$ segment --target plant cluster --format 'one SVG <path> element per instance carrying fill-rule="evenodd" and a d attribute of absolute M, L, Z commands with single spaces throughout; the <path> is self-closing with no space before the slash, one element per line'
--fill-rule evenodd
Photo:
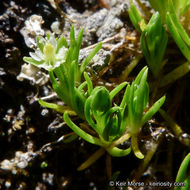
<path fill-rule="evenodd" d="M 43 106 L 53 109 L 64 114 L 63 118 L 67 125 L 80 137 L 90 143 L 97 145 L 101 147 L 87 163 L 78 169 L 80 170 L 85 168 L 101 156 L 106 150 L 110 155 L 118 157 L 128 155 L 132 148 L 136 156 L 141 159 L 145 157 L 144 156 L 139 149 L 137 136 L 142 127 L 159 109 L 165 101 L 165 96 L 160 99 L 150 107 L 149 104 L 149 86 L 147 82 L 148 68 L 144 67 L 130 86 L 127 82 L 124 82 L 119 85 L 110 92 L 103 86 L 98 86 L 94 87 L 90 78 L 86 72 L 84 72 L 86 67 L 102 46 L 100 42 L 79 66 L 79 59 L 78 61 L 82 39 L 83 29 L 80 30 L 76 39 L 75 36 L 74 27 L 72 27 L 70 34 L 70 45 L 63 36 L 57 39 L 52 36 L 54 35 L 47 34 L 47 38 L 37 37 L 37 48 L 35 53 L 30 53 L 30 57 L 24 57 L 24 61 L 34 65 L 48 70 L 53 89 L 59 97 L 67 106 L 61 106 L 56 104 L 45 102 L 39 99 L 39 103 Z M 73 115 L 73 114 L 84 120 L 89 130 L 86 130 L 75 124 L 71 119 L 69 115 Z M 124 88 L 126 88 L 123 98 L 119 106 L 114 101 L 114 97 Z M 117 148 L 128 139 L 131 138 L 131 146 L 126 149 Z M 81 82 L 81 81 L 83 76 L 85 81 Z"/>
<path fill-rule="evenodd" d="M 168 35 L 167 30 L 171 35 L 184 56 L 190 62 L 190 39 L 188 35 L 180 21 L 180 15 L 181 17 L 190 5 L 190 1 L 188 0 L 178 1 L 180 0 L 149 0 L 150 4 L 157 12 L 154 13 L 148 23 L 146 25 L 145 19 L 141 13 L 134 4 L 131 0 L 131 5 L 129 11 L 129 16 L 133 24 L 138 31 L 141 32 L 141 39 L 140 39 L 142 51 L 151 70 L 153 74 L 156 79 L 162 76 L 162 72 L 161 71 L 164 65 L 166 64 L 167 60 L 163 60 L 168 41 Z M 187 67 L 186 63 L 178 67 L 174 77 L 174 73 L 169 74 L 171 81 L 166 84 L 173 82 L 172 77 L 176 80 L 186 74 L 189 70 Z M 182 70 L 186 70 L 187 72 L 183 72 Z M 162 80 L 165 81 L 165 79 Z"/>
<path fill-rule="evenodd" d="M 186 74 L 190 71 L 190 38 L 186 30 L 181 22 L 182 17 L 190 6 L 190 0 L 148 0 L 155 12 L 150 19 L 148 23 L 145 22 L 145 18 L 139 9 L 135 6 L 132 0 L 130 2 L 129 16 L 134 26 L 139 33 L 141 33 L 140 42 L 142 51 L 145 57 L 147 63 L 155 79 L 154 86 L 156 86 L 153 96 L 158 88 L 159 87 L 163 87 L 173 82 Z M 167 62 L 166 58 L 164 61 L 164 54 L 165 54 L 168 41 L 168 38 L 172 38 L 180 50 L 187 62 L 181 64 L 176 68 L 172 71 L 167 74 L 163 75 L 163 67 Z M 177 175 L 176 182 L 184 182 L 185 186 L 183 187 L 175 187 L 175 189 L 189 189 L 190 183 L 189 171 L 190 155 L 188 154 L 185 158 L 181 165 Z M 178 138 L 183 132 L 180 126 L 168 115 L 166 111 L 160 109 L 159 111 L 162 116 L 167 122 L 173 131 L 173 132 Z M 185 142 L 181 142 L 186 146 L 190 146 L 189 139 Z"/>
<path fill-rule="evenodd" d="M 101 47 L 101 42 L 96 46 L 81 64 L 79 62 L 79 55 L 82 42 L 83 30 L 81 29 L 76 38 L 74 28 L 75 27 L 71 27 L 69 44 L 64 36 L 56 38 L 51 34 L 47 34 L 46 38 L 41 37 L 37 37 L 37 47 L 35 52 L 30 52 L 30 57 L 24 57 L 24 61 L 28 63 L 47 70 L 48 71 L 53 90 L 57 93 L 58 97 L 64 102 L 64 106 L 39 100 L 41 105 L 55 110 L 63 114 L 63 118 L 66 124 L 73 130 L 75 134 L 67 135 L 67 142 L 74 140 L 77 135 L 86 141 L 100 147 L 91 157 L 77 169 L 82 170 L 86 168 L 107 151 L 111 156 L 119 157 L 126 156 L 133 150 L 135 156 L 140 159 L 144 159 L 144 155 L 141 151 L 138 144 L 138 135 L 141 129 L 158 111 L 169 124 L 177 135 L 181 134 L 182 130 L 175 123 L 165 111 L 160 109 L 166 99 L 163 95 L 159 100 L 155 101 L 155 95 L 158 88 L 167 85 L 183 76 L 190 71 L 190 67 L 189 62 L 185 62 L 167 74 L 163 74 L 164 67 L 167 62 L 165 58 L 165 54 L 168 42 L 168 38 L 172 37 L 186 59 L 190 62 L 190 39 L 185 29 L 181 23 L 180 19 L 190 5 L 190 0 L 185 0 L 181 1 L 177 0 L 148 0 L 156 12 L 152 16 L 148 22 L 131 0 L 130 3 L 129 16 L 134 26 L 140 34 L 140 40 L 141 48 L 148 66 L 142 69 L 131 84 L 127 82 L 121 83 L 110 92 L 105 86 L 93 86 L 91 79 L 85 69 L 95 55 L 97 54 Z M 189 182 L 188 167 L 190 159 L 188 155 L 183 162 L 179 170 L 176 181 L 182 181 L 186 182 L 188 188 Z M 149 66 L 154 78 L 153 87 L 151 91 L 153 99 L 149 100 L 149 85 L 147 81 L 148 73 Z M 124 94 L 119 104 L 114 101 L 114 97 L 119 94 L 122 89 Z M 72 120 L 72 115 L 77 116 L 84 121 L 78 125 Z M 124 149 L 119 147 L 126 141 L 130 142 L 130 145 Z M 147 156 L 144 163 L 147 163 L 151 158 Z"/>
<path fill-rule="evenodd" d="M 72 27 L 70 33 L 70 45 L 69 47 L 64 35 L 57 39 L 53 35 L 47 34 L 46 40 L 41 37 L 37 37 L 37 49 L 34 53 L 30 52 L 30 57 L 24 57 L 24 61 L 26 62 L 45 69 L 49 71 L 50 79 L 52 83 L 52 87 L 59 97 L 63 101 L 82 118 L 84 118 L 84 103 L 86 99 L 86 95 L 83 90 L 83 88 L 86 84 L 86 82 L 81 84 L 81 77 L 86 67 L 89 63 L 92 58 L 94 57 L 101 47 L 101 43 L 98 44 L 86 58 L 83 62 L 79 68 L 79 53 L 82 41 L 83 31 L 85 29 L 81 29 L 76 40 L 75 35 L 74 27 Z M 40 103 L 48 107 L 54 106 L 52 108 L 56 109 L 59 111 L 64 112 L 65 108 L 57 105 L 47 104 L 45 105 L 41 99 Z"/>

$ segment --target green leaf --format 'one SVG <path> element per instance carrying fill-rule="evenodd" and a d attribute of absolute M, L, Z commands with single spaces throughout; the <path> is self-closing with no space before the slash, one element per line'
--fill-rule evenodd
<path fill-rule="evenodd" d="M 75 62 L 78 63 L 79 52 L 81 47 L 83 34 L 84 30 L 84 28 L 82 28 L 79 32 L 79 33 L 76 40 L 76 45 L 74 49 L 74 54 L 73 52 L 74 56 L 73 54 L 73 59 L 77 61 Z"/>
<path fill-rule="evenodd" d="M 84 73 L 84 77 L 87 83 L 88 87 L 88 95 L 89 97 L 93 89 L 93 85 L 91 80 L 87 73 L 85 71 Z"/>
<path fill-rule="evenodd" d="M 76 111 L 80 118 L 84 119 L 84 107 L 86 99 L 82 92 L 80 91 L 76 88 L 74 88 L 73 95 L 71 99 L 72 103 L 71 105 L 73 105 L 72 108 Z"/>
<path fill-rule="evenodd" d="M 70 46 L 67 52 L 67 53 L 66 59 L 64 64 L 66 67 L 68 71 L 71 63 L 72 63 L 73 59 L 72 60 L 73 56 L 73 50 L 74 48 Z"/>
<path fill-rule="evenodd" d="M 172 71 L 165 75 L 160 82 L 159 87 L 163 87 L 168 85 L 169 84 L 174 82 L 185 75 L 190 71 L 190 63 L 188 62 L 185 63 L 179 66 Z"/>
<path fill-rule="evenodd" d="M 72 26 L 70 32 L 70 46 L 68 50 L 66 59 L 65 64 L 67 67 L 68 70 L 70 66 L 70 65 L 73 61 L 77 61 L 73 58 L 75 58 L 74 54 L 75 50 L 77 47 L 76 41 L 75 39 L 75 35 L 74 26 Z"/>
<path fill-rule="evenodd" d="M 128 106 L 128 110 L 127 114 L 128 113 L 127 117 L 127 121 L 129 129 L 130 132 L 134 130 L 135 122 L 133 122 L 137 120 L 138 119 L 134 117 L 135 111 L 133 102 L 134 98 L 134 82 L 130 88 L 130 92 Z"/>
<path fill-rule="evenodd" d="M 141 70 L 137 76 L 134 82 L 132 82 L 138 85 L 139 84 L 144 73 L 147 68 L 147 66 L 145 66 L 145 68 L 144 66 L 142 70 L 141 68 Z"/>
<path fill-rule="evenodd" d="M 148 0 L 150 3 L 153 9 L 159 12 L 162 17 L 162 20 L 165 21 L 166 14 L 171 4 L 173 4 L 173 6 L 177 16 L 177 18 L 180 18 L 180 15 L 181 17 L 190 5 L 190 1 L 188 0 Z"/>
<path fill-rule="evenodd" d="M 177 174 L 176 181 L 177 182 L 186 182 L 185 185 L 185 187 L 176 187 L 173 189 L 178 190 L 182 190 L 180 189 L 188 190 L 190 187 L 190 153 L 184 158 L 183 162 L 182 162 Z"/>
<path fill-rule="evenodd" d="M 86 67 L 94 56 L 96 55 L 101 48 L 102 47 L 102 43 L 101 42 L 97 44 L 97 45 L 90 53 L 85 59 L 81 65 L 80 70 L 81 75 L 84 71 Z"/>
<path fill-rule="evenodd" d="M 119 91 L 121 91 L 127 84 L 127 82 L 124 82 L 122 83 L 113 89 L 110 93 L 110 96 L 111 102 L 112 100 L 115 96 L 115 95 L 119 93 Z"/>
<path fill-rule="evenodd" d="M 127 149 L 122 149 L 115 147 L 110 149 L 108 149 L 110 148 L 106 149 L 109 154 L 114 157 L 122 157 L 127 155 L 130 154 L 131 150 L 131 147 L 130 147 Z"/>
<path fill-rule="evenodd" d="M 149 99 L 149 86 L 147 82 L 146 81 L 145 88 L 144 101 L 144 106 L 143 110 L 145 110 L 147 106 Z"/>
<path fill-rule="evenodd" d="M 60 98 L 67 103 L 68 101 L 69 103 L 69 99 L 68 92 L 66 93 L 68 94 L 66 94 L 62 92 L 66 92 L 66 91 L 62 85 L 59 85 L 59 84 L 55 78 L 53 71 L 49 71 L 50 80 L 52 84 L 52 86 L 55 91 Z"/>
<path fill-rule="evenodd" d="M 165 51 L 167 45 L 168 39 L 167 33 L 166 33 L 161 21 L 160 15 L 157 11 L 156 13 L 154 13 L 150 20 L 145 29 L 142 33 L 140 41 L 142 50 L 148 64 L 155 78 L 157 78 L 162 67 L 162 61 Z"/>
<path fill-rule="evenodd" d="M 96 111 L 101 112 L 105 112 L 110 109 L 111 105 L 111 99 L 109 93 L 109 91 L 104 87 L 97 87 L 93 90 L 92 94 L 93 98 L 92 96 L 91 108 L 93 112 Z"/>
<path fill-rule="evenodd" d="M 118 136 L 122 136 L 124 133 L 125 131 L 126 133 L 127 123 L 127 117 L 128 111 L 127 107 L 121 110 L 121 115 L 122 119 L 119 134 L 118 132 Z"/>
<path fill-rule="evenodd" d="M 168 28 L 173 38 L 181 51 L 188 61 L 190 61 L 190 39 L 188 35 L 181 24 L 179 20 L 180 19 L 177 19 L 174 9 L 172 4 L 171 3 L 170 10 L 167 14 L 166 19 L 166 20 Z"/>
<path fill-rule="evenodd" d="M 180 15 L 181 17 L 190 5 L 190 1 L 188 0 L 172 0 L 174 1 L 169 0 L 169 4 L 171 4 L 172 1 L 173 3 L 176 14 L 178 17 L 179 19 L 180 17 Z"/>
<path fill-rule="evenodd" d="M 124 107 L 128 104 L 130 95 L 130 86 L 129 83 L 125 91 L 122 101 L 120 105 L 121 108 L 126 108 Z"/>
<path fill-rule="evenodd" d="M 82 92 L 83 92 L 83 89 L 86 85 L 87 87 L 87 81 L 84 81 L 84 82 L 80 84 L 80 85 L 77 89 Z"/>
<path fill-rule="evenodd" d="M 57 46 L 56 53 L 58 53 L 61 47 L 62 49 L 63 45 L 64 47 L 68 48 L 68 45 L 65 37 L 63 36 L 61 36 L 57 41 Z"/>
<path fill-rule="evenodd" d="M 171 16 L 172 21 L 175 23 L 176 28 L 177 28 L 180 35 L 185 43 L 189 46 L 190 46 L 190 38 L 180 22 L 179 18 L 177 18 L 177 15 L 176 15 L 173 3 L 171 3 L 169 7 L 169 13 Z M 189 2 L 190 4 L 190 1 Z"/>
<path fill-rule="evenodd" d="M 44 63 L 44 60 L 40 61 L 37 61 L 30 57 L 23 57 L 23 60 L 28 63 L 29 63 L 38 67 L 39 66 Z"/>
<path fill-rule="evenodd" d="M 69 89 L 69 85 L 68 78 L 67 74 L 66 74 L 64 66 L 62 64 L 58 67 L 57 67 L 53 70 L 55 74 L 61 83 L 61 86 L 66 86 L 64 87 L 68 90 Z"/>
<path fill-rule="evenodd" d="M 76 79 L 77 75 L 77 71 L 78 67 L 76 61 L 75 60 L 71 62 L 70 67 L 68 73 L 68 77 L 70 88 L 70 89 L 74 89 L 74 88 L 76 85 L 77 77 Z"/>
<path fill-rule="evenodd" d="M 43 53 L 44 45 L 44 41 L 46 40 L 42 37 L 38 36 L 36 38 L 37 45 L 42 53 Z M 42 41 L 42 42 L 41 43 L 41 41 Z"/>
<path fill-rule="evenodd" d="M 98 138 L 94 137 L 91 135 L 87 133 L 81 129 L 71 121 L 67 112 L 65 112 L 64 115 L 64 120 L 69 127 L 79 136 L 83 139 L 90 143 L 95 144 L 101 146 L 102 146 L 102 144 Z"/>
<path fill-rule="evenodd" d="M 168 8 L 168 0 L 148 0 L 150 3 L 153 9 L 154 9 L 159 12 L 162 17 L 162 19 L 164 22 L 165 18 Z"/>
<path fill-rule="evenodd" d="M 117 136 L 118 138 L 119 133 L 122 120 L 121 115 L 121 108 L 119 107 L 114 107 L 112 108 L 106 113 L 105 118 L 105 122 L 106 122 L 105 126 L 106 126 L 104 130 L 104 135 L 108 141 L 112 141 L 116 139 Z"/>
<path fill-rule="evenodd" d="M 147 87 L 147 81 L 146 83 L 148 73 L 148 69 L 147 68 L 144 72 L 139 85 L 138 84 L 138 88 L 135 92 L 135 96 L 134 99 L 136 98 L 135 104 L 135 108 L 134 108 L 137 115 L 141 115 L 143 112 L 146 106 L 145 104 L 144 106 L 145 100 L 145 96 L 147 99 L 147 91 L 146 93 Z"/>
<path fill-rule="evenodd" d="M 72 110 L 71 110 L 66 106 L 62 106 L 57 104 L 51 103 L 46 102 L 41 99 L 38 100 L 40 101 L 38 101 L 40 105 L 41 105 L 48 108 L 53 109 L 58 112 L 63 113 L 64 113 L 66 110 L 68 114 L 71 115 L 76 115 L 76 113 Z"/>
<path fill-rule="evenodd" d="M 86 121 L 87 121 L 94 130 L 98 133 L 99 132 L 98 129 L 91 116 L 91 106 L 92 96 L 88 97 L 88 98 L 85 103 L 85 105 L 84 112 Z"/>
<path fill-rule="evenodd" d="M 145 23 L 144 19 L 142 15 L 138 10 L 132 1 L 130 1 L 130 7 L 128 13 L 129 13 L 129 17 L 132 23 L 138 32 L 140 32 L 144 29 L 140 27 L 143 25 L 141 24 L 142 22 L 144 26 L 145 24 Z"/>
<path fill-rule="evenodd" d="M 74 47 L 76 43 L 75 42 L 75 33 L 74 26 L 72 26 L 70 32 L 70 47 Z"/>
<path fill-rule="evenodd" d="M 165 101 L 166 97 L 164 95 L 163 97 L 158 100 L 158 101 L 154 103 L 152 107 L 146 112 L 142 119 L 142 121 L 141 125 L 143 126 L 157 111 L 158 113 L 158 111 Z"/>

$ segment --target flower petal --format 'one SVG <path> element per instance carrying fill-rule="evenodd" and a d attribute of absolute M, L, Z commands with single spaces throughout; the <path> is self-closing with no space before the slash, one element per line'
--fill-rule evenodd
<path fill-rule="evenodd" d="M 34 52 L 29 52 L 29 54 L 31 57 L 32 58 L 37 61 L 41 61 L 42 59 L 35 53 L 37 52 L 33 53 Z"/>

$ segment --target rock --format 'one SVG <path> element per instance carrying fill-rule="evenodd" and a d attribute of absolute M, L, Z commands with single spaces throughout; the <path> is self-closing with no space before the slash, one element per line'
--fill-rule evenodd
<path fill-rule="evenodd" d="M 36 44 L 36 36 L 44 36 L 45 32 L 42 28 L 42 23 L 43 25 L 44 21 L 42 17 L 37 15 L 34 15 L 30 16 L 25 22 L 25 26 L 20 30 L 22 31 L 20 31 L 23 36 L 25 40 L 26 45 L 31 48 L 35 46 Z"/>
<path fill-rule="evenodd" d="M 44 73 L 38 68 L 30 64 L 28 64 L 24 63 L 26 64 L 22 65 L 20 74 L 17 76 L 17 80 L 22 81 L 24 80 L 22 79 L 26 79 L 32 82 L 32 84 L 35 84 L 41 86 L 48 82 L 49 78 L 48 75 L 47 75 Z"/>

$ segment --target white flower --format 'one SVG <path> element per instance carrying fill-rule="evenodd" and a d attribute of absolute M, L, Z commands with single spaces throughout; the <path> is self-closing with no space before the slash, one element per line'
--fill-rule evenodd
<path fill-rule="evenodd" d="M 51 34 L 47 34 L 47 36 L 45 39 L 42 37 L 37 37 L 37 46 L 38 46 L 37 50 L 34 51 L 36 52 L 31 52 L 29 53 L 30 57 L 24 57 L 24 61 L 26 61 L 26 62 L 34 65 L 40 68 L 43 68 L 49 71 L 57 67 L 61 64 L 65 62 L 68 49 L 64 45 L 65 38 L 63 36 L 58 39 L 54 39 L 56 38 Z"/>

